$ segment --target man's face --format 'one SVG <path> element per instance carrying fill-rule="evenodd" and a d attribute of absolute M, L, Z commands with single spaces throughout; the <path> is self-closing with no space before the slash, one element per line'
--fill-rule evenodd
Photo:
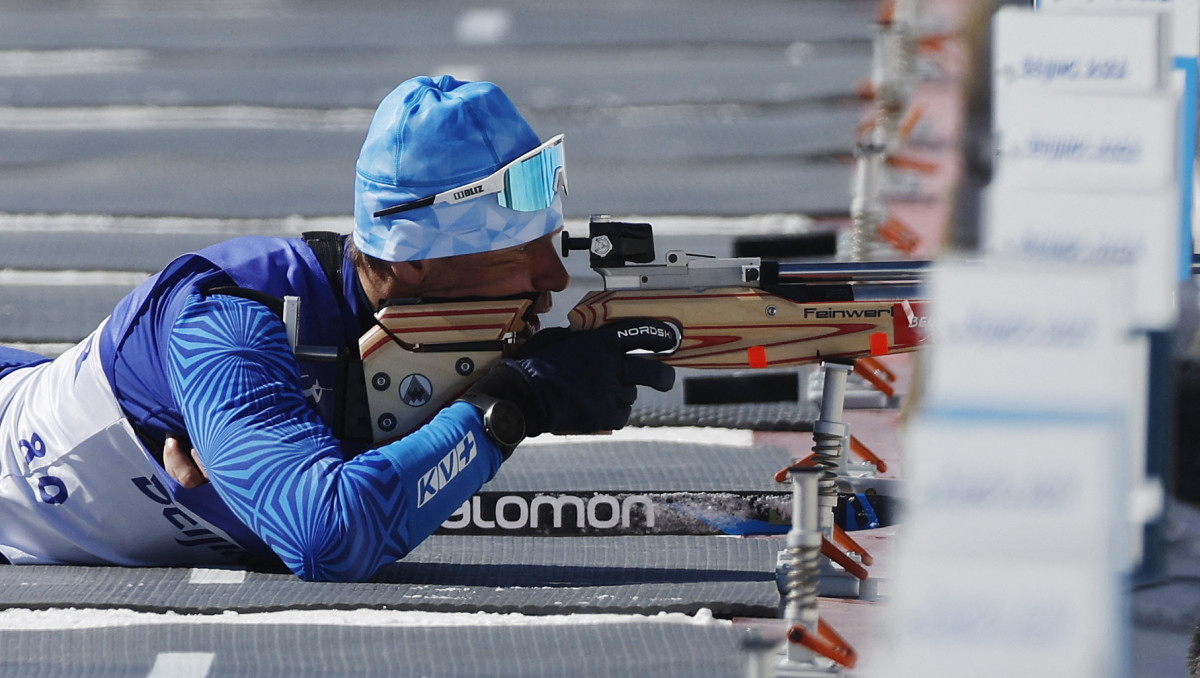
<path fill-rule="evenodd" d="M 490 252 L 462 255 L 427 261 L 428 271 L 424 281 L 423 295 L 430 297 L 465 297 L 472 296 L 499 297 L 536 292 L 538 298 L 526 320 L 536 324 L 533 314 L 542 314 L 551 309 L 551 293 L 564 291 L 571 280 L 554 245 L 557 231 L 521 246 Z"/>

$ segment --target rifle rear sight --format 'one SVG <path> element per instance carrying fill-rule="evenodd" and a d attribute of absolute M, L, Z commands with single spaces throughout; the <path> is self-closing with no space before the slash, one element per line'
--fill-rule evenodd
<path fill-rule="evenodd" d="M 588 237 L 571 237 L 565 230 L 562 235 L 562 256 L 567 257 L 570 251 L 577 250 L 590 252 L 590 264 L 592 268 L 604 268 L 623 267 L 627 264 L 645 264 L 653 262 L 655 255 L 652 228 L 649 223 L 639 223 L 611 221 L 605 216 L 593 215 L 590 220 Z"/>
<path fill-rule="evenodd" d="M 758 258 L 723 258 L 691 254 L 678 250 L 665 252 L 665 264 L 654 264 L 655 251 L 651 224 L 611 221 L 605 216 L 594 215 L 589 224 L 589 238 L 574 238 L 564 231 L 562 241 L 562 254 L 565 258 L 572 250 L 587 250 L 590 254 L 590 267 L 603 277 L 605 289 L 685 289 L 703 290 L 717 287 L 756 286 L 764 279 L 763 265 Z"/>

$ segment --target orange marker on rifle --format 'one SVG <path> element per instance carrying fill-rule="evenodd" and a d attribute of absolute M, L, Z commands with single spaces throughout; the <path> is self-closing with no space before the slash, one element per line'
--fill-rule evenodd
<path fill-rule="evenodd" d="M 764 346 L 758 345 L 747 348 L 747 359 L 749 367 L 754 368 L 765 368 L 768 364 Z"/>
<path fill-rule="evenodd" d="M 876 332 L 871 334 L 869 338 L 870 352 L 872 356 L 888 355 L 889 351 L 889 341 L 886 332 Z"/>

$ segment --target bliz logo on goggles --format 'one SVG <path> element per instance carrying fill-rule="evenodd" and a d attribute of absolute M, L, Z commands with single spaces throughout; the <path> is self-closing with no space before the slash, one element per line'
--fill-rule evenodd
<path fill-rule="evenodd" d="M 531 212 L 549 208 L 560 189 L 565 195 L 567 188 L 564 151 L 564 135 L 560 134 L 501 168 L 484 179 L 424 198 L 418 199 L 373 212 L 375 218 L 391 216 L 405 211 L 438 204 L 450 204 L 487 195 L 497 194 L 498 203 L 503 207 L 523 212 Z"/>

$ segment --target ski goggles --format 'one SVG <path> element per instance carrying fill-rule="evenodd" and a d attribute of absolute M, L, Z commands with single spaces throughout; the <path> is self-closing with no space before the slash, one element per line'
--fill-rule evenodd
<path fill-rule="evenodd" d="M 559 190 L 567 194 L 567 185 L 563 146 L 564 135 L 560 134 L 511 162 L 487 177 L 431 196 L 414 200 L 373 212 L 375 218 L 386 217 L 410 210 L 442 203 L 452 204 L 497 193 L 499 205 L 520 212 L 534 212 L 548 208 L 553 202 Z"/>

